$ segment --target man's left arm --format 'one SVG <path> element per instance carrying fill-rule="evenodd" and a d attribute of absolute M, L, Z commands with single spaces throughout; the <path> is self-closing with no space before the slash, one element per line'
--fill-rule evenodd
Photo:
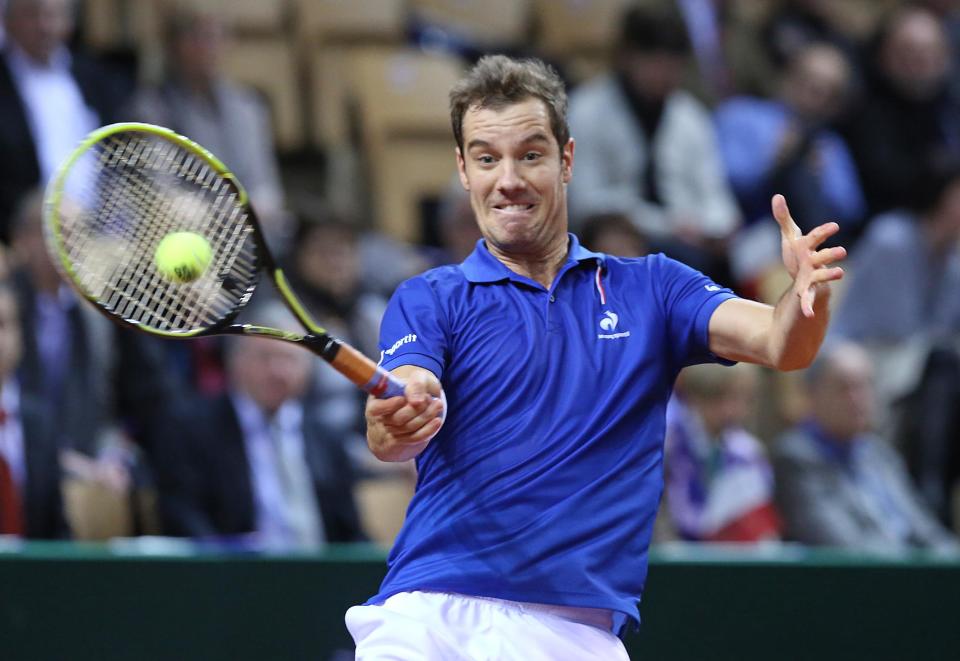
<path fill-rule="evenodd" d="M 794 283 L 774 307 L 743 299 L 731 299 L 719 305 L 710 320 L 709 329 L 710 350 L 715 354 L 731 360 L 755 363 L 782 370 L 791 370 L 805 368 L 813 361 L 826 333 L 829 316 L 830 282 L 842 278 L 844 270 L 831 264 L 845 257 L 847 251 L 843 247 L 820 248 L 822 243 L 840 229 L 836 222 L 821 224 L 805 236 L 791 217 L 783 196 L 777 194 L 773 199 L 773 213 L 781 229 L 781 244 L 784 264 Z"/>

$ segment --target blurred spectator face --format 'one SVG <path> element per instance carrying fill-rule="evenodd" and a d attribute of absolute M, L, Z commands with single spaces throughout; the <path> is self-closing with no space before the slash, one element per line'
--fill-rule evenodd
<path fill-rule="evenodd" d="M 829 45 L 820 44 L 809 46 L 800 51 L 791 62 L 783 82 L 783 99 L 803 119 L 817 123 L 830 121 L 839 114 L 848 89 L 850 77 L 850 68 L 846 59 L 839 49 Z"/>
<path fill-rule="evenodd" d="M 687 59 L 685 55 L 667 51 L 642 52 L 629 49 L 620 55 L 621 67 L 628 83 L 636 94 L 644 98 L 655 101 L 662 101 L 681 85 L 686 69 Z"/>
<path fill-rule="evenodd" d="M 457 262 L 463 261 L 474 249 L 481 236 L 470 202 L 470 198 L 461 188 L 456 200 L 451 202 L 441 218 L 440 229 L 443 246 L 447 251 L 452 261 Z"/>
<path fill-rule="evenodd" d="M 297 247 L 296 258 L 296 267 L 301 278 L 310 285 L 339 299 L 347 298 L 355 293 L 360 279 L 360 262 L 357 239 L 352 229 L 333 225 L 318 224 L 307 232 Z"/>
<path fill-rule="evenodd" d="M 48 63 L 53 53 L 68 40 L 73 30 L 73 0 L 7 0 L 7 7 L 5 15 L 5 26 L 7 34 L 25 53 L 38 62 Z"/>
<path fill-rule="evenodd" d="M 0 379 L 5 379 L 13 373 L 19 364 L 22 349 L 21 334 L 15 296 L 7 286 L 1 286 L 0 291 Z"/>
<path fill-rule="evenodd" d="M 615 213 L 594 215 L 585 219 L 579 234 L 584 246 L 595 251 L 621 257 L 639 257 L 647 254 L 648 250 L 642 234 L 637 230 L 628 217 Z"/>
<path fill-rule="evenodd" d="M 689 403 L 699 415 L 706 429 L 711 436 L 716 436 L 725 430 L 743 426 L 749 418 L 756 396 L 756 379 L 755 370 L 748 366 L 727 367 L 712 365 L 706 366 L 719 375 L 719 379 L 710 377 L 716 383 L 705 383 L 703 388 L 691 387 L 689 393 Z M 691 373 L 690 378 L 699 379 Z"/>
<path fill-rule="evenodd" d="M 273 415 L 286 401 L 299 398 L 305 393 L 309 382 L 313 358 L 311 353 L 293 344 L 260 338 L 244 337 L 237 338 L 229 357 L 230 374 L 233 387 L 250 397 L 267 415 Z"/>
<path fill-rule="evenodd" d="M 215 80 L 218 75 L 226 40 L 226 31 L 223 23 L 212 14 L 194 14 L 180 16 L 171 45 L 174 64 L 178 72 L 186 81 L 198 85 L 206 85 Z"/>
<path fill-rule="evenodd" d="M 874 394 L 872 370 L 868 354 L 858 346 L 850 344 L 835 347 L 823 359 L 827 361 L 823 366 L 822 371 L 811 385 L 810 400 L 812 408 L 812 416 L 831 437 L 843 441 L 848 441 L 870 429 L 873 420 Z"/>
<path fill-rule="evenodd" d="M 937 94 L 942 88 L 948 76 L 951 56 L 950 48 L 943 28 L 933 14 L 921 9 L 908 9 L 900 13 L 898 17 L 894 18 L 880 52 L 881 68 L 898 91 L 908 97 L 917 100 L 925 100 Z"/>

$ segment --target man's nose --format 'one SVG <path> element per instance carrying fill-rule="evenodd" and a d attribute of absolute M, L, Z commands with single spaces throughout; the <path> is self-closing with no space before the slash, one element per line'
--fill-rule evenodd
<path fill-rule="evenodd" d="M 501 163 L 501 169 L 498 181 L 498 189 L 503 192 L 508 192 L 522 190 L 526 187 L 526 183 L 521 175 L 515 162 L 505 158 Z"/>

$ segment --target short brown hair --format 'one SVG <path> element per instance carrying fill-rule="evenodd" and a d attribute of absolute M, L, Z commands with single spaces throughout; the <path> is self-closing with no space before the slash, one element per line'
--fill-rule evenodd
<path fill-rule="evenodd" d="M 501 55 L 483 56 L 475 65 L 449 92 L 452 127 L 458 148 L 463 149 L 463 118 L 467 110 L 472 107 L 498 109 L 532 98 L 540 99 L 547 107 L 553 133 L 561 150 L 567 142 L 570 135 L 566 117 L 567 109 L 567 97 L 564 83 L 555 69 L 538 59 L 514 59 Z"/>

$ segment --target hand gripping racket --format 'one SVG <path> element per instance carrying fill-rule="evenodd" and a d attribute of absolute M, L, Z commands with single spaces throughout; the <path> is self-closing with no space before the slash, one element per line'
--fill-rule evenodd
<path fill-rule="evenodd" d="M 142 123 L 121 123 L 103 127 L 90 134 L 63 164 L 45 193 L 44 224 L 47 247 L 62 274 L 84 298 L 115 322 L 165 338 L 191 338 L 221 334 L 258 336 L 299 344 L 316 353 L 362 389 L 380 399 L 404 394 L 404 384 L 351 346 L 331 336 L 307 314 L 269 250 L 245 190 L 223 163 L 200 145 L 168 129 Z M 233 321 L 253 295 L 262 269 L 269 275 L 286 305 L 307 332 L 303 334 Z M 160 242 L 177 233 L 202 244 L 201 268 L 185 277 L 175 277 L 158 266 Z"/>

